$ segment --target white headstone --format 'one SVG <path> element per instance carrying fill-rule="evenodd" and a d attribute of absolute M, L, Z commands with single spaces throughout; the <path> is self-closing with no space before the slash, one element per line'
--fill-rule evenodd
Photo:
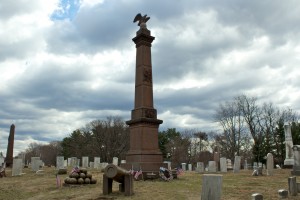
<path fill-rule="evenodd" d="M 204 171 L 204 163 L 202 162 L 198 162 L 197 161 L 196 172 L 201 173 L 205 172 Z"/>
<path fill-rule="evenodd" d="M 82 167 L 84 168 L 88 168 L 89 164 L 89 157 L 85 156 L 86 157 L 82 157 Z"/>
<path fill-rule="evenodd" d="M 1 167 L 3 162 L 4 164 L 4 157 L 1 156 L 0 159 L 0 165 Z"/>
<path fill-rule="evenodd" d="M 22 170 L 23 166 L 22 159 L 18 159 L 14 158 L 13 161 L 12 176 L 17 176 L 22 174 Z"/>
<path fill-rule="evenodd" d="M 188 164 L 188 170 L 191 171 L 192 171 L 192 164 Z"/>
<path fill-rule="evenodd" d="M 107 162 L 104 162 L 100 164 L 100 168 L 101 170 L 105 168 L 108 164 Z"/>
<path fill-rule="evenodd" d="M 217 172 L 216 163 L 215 161 L 209 161 L 208 166 L 208 172 Z"/>
<path fill-rule="evenodd" d="M 100 157 L 94 157 L 94 168 L 99 169 L 100 169 Z"/>
<path fill-rule="evenodd" d="M 223 172 L 227 172 L 227 159 L 223 157 L 221 157 L 220 160 L 220 171 Z"/>
<path fill-rule="evenodd" d="M 121 160 L 121 164 L 125 164 L 126 162 L 126 160 Z"/>
<path fill-rule="evenodd" d="M 70 160 L 70 165 L 68 166 L 74 167 L 79 166 L 78 163 L 78 159 L 75 157 L 71 157 Z"/>
<path fill-rule="evenodd" d="M 62 156 L 57 156 L 56 159 L 56 169 L 60 169 L 65 168 L 64 165 L 64 157 Z"/>
<path fill-rule="evenodd" d="M 291 126 L 289 125 L 284 125 L 285 135 L 285 143 L 286 153 L 286 157 L 284 161 L 284 165 L 294 165 L 294 156 L 292 148 L 293 147 L 293 143 L 291 131 Z"/>
<path fill-rule="evenodd" d="M 248 170 L 248 164 L 246 158 L 244 161 L 244 170 Z"/>
<path fill-rule="evenodd" d="M 241 161 L 241 157 L 239 156 L 235 156 L 234 166 L 233 171 L 234 173 L 238 173 L 240 171 Z"/>
<path fill-rule="evenodd" d="M 31 157 L 31 167 L 32 171 L 36 172 L 37 171 L 38 171 L 41 165 L 41 162 L 40 157 Z"/>
<path fill-rule="evenodd" d="M 253 164 L 253 169 L 257 169 L 258 168 L 258 164 L 259 163 L 255 162 Z"/>
<path fill-rule="evenodd" d="M 229 159 L 227 159 L 227 170 L 232 170 L 233 169 L 231 160 Z"/>
<path fill-rule="evenodd" d="M 201 200 L 219 200 L 221 199 L 222 189 L 222 182 L 223 176 L 221 175 L 208 174 L 204 174 L 203 176 L 202 185 Z"/>
<path fill-rule="evenodd" d="M 182 163 L 181 166 L 182 166 L 182 170 L 186 171 L 186 163 Z"/>
<path fill-rule="evenodd" d="M 90 162 L 89 166 L 90 168 L 94 168 L 94 162 Z"/>
<path fill-rule="evenodd" d="M 300 176 L 300 145 L 295 145 L 293 146 L 294 158 L 294 163 L 292 173 L 292 175 L 299 176 Z"/>
<path fill-rule="evenodd" d="M 170 169 L 171 171 L 171 162 L 169 161 L 165 161 L 162 163 L 167 163 L 169 171 Z"/>
<path fill-rule="evenodd" d="M 71 158 L 68 158 L 67 161 L 67 166 L 71 166 L 72 165 L 71 160 L 72 162 Z"/>
<path fill-rule="evenodd" d="M 68 165 L 68 160 L 66 160 L 68 159 L 64 160 L 64 167 L 65 169 Z"/>
<path fill-rule="evenodd" d="M 118 157 L 113 157 L 113 164 L 117 166 L 118 166 Z"/>
<path fill-rule="evenodd" d="M 274 173 L 274 161 L 272 153 L 268 153 L 267 156 L 267 175 L 272 176 Z"/>

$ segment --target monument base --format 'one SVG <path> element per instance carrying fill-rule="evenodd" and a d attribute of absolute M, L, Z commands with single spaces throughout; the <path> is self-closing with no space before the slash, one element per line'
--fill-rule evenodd
<path fill-rule="evenodd" d="M 284 162 L 284 168 L 288 168 L 289 169 L 293 168 L 294 163 L 294 159 L 285 159 Z"/>

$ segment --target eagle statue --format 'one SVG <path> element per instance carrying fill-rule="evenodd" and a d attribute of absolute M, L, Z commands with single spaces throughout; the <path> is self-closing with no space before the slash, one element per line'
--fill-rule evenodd
<path fill-rule="evenodd" d="M 138 26 L 141 26 L 141 24 L 146 24 L 146 22 L 151 18 L 146 16 L 148 15 L 146 15 L 142 16 L 141 13 L 138 13 L 135 17 L 133 23 L 137 22 L 138 20 Z"/>

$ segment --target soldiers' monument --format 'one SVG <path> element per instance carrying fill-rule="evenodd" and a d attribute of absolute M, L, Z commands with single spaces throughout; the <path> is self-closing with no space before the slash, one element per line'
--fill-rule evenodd
<path fill-rule="evenodd" d="M 10 133 L 8 139 L 8 143 L 6 156 L 5 160 L 6 164 L 7 167 L 11 167 L 13 163 L 13 154 L 14 142 L 15 126 L 13 123 L 10 128 Z"/>
<path fill-rule="evenodd" d="M 160 167 L 166 167 L 163 161 L 163 157 L 158 145 L 158 130 L 159 126 L 164 121 L 157 119 L 157 112 L 153 105 L 153 86 L 152 75 L 151 52 L 151 44 L 155 38 L 151 36 L 151 32 L 147 29 L 146 22 L 151 18 L 146 15 L 145 16 L 138 14 L 135 18 L 133 22 L 138 22 L 139 29 L 136 33 L 136 37 L 132 38 L 136 46 L 136 66 L 135 89 L 135 93 L 134 108 L 131 113 L 131 120 L 125 122 L 129 125 L 130 131 L 130 148 L 126 156 L 126 164 L 122 166 L 128 169 L 141 170 L 144 172 L 158 172 Z"/>

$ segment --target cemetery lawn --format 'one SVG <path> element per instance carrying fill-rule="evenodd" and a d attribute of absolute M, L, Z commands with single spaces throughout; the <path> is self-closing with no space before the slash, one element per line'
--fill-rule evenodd
<path fill-rule="evenodd" d="M 107 196 L 102 195 L 102 177 L 103 173 L 95 169 L 88 169 L 92 176 L 97 179 L 97 184 L 65 186 L 57 188 L 55 175 L 56 171 L 54 167 L 43 167 L 44 174 L 37 174 L 31 171 L 27 168 L 23 169 L 23 176 L 11 177 L 11 169 L 6 169 L 6 173 L 7 177 L 0 178 L 0 200 L 19 199 L 25 199 L 36 200 L 45 199 L 49 200 L 54 199 L 58 200 L 69 199 L 99 200 L 102 199 L 134 199 L 138 200 L 149 199 L 178 199 L 187 200 L 200 199 L 202 184 L 202 175 L 195 172 L 186 172 L 177 179 L 167 182 L 158 180 L 134 181 L 134 196 L 127 197 L 122 193 L 118 192 L 118 185 L 115 181 L 113 184 L 113 193 Z M 264 176 L 252 176 L 252 170 L 241 170 L 239 174 L 235 174 L 231 171 L 223 174 L 222 200 L 234 200 L 251 199 L 251 194 L 255 193 L 259 193 L 263 194 L 264 200 L 278 199 L 278 195 L 277 191 L 280 189 L 288 189 L 288 177 L 290 177 L 290 169 L 275 169 L 274 176 L 266 176 L 266 171 L 263 171 Z M 300 199 L 300 193 L 295 197 L 289 196 L 289 199 Z M 68 175 L 59 175 L 62 181 Z M 68 173 L 72 170 L 69 167 Z M 300 176 L 297 181 L 300 182 Z"/>

